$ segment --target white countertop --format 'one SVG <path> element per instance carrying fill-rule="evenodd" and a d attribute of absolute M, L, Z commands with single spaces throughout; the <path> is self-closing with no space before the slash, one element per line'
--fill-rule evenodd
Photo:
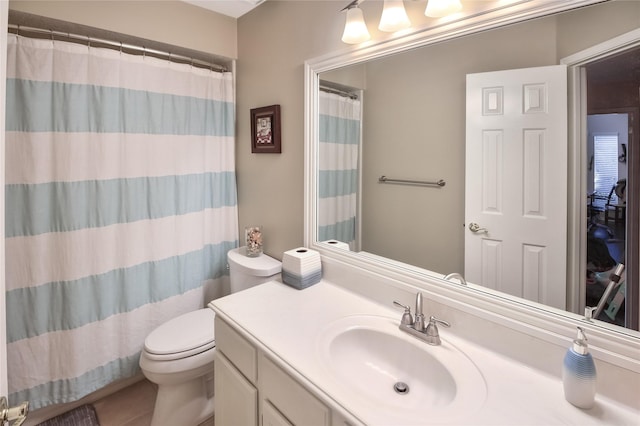
<path fill-rule="evenodd" d="M 296 290 L 275 280 L 213 301 L 211 305 L 217 313 L 251 340 L 266 348 L 270 353 L 313 384 L 319 390 L 353 416 L 368 425 L 398 424 L 392 417 L 384 417 L 362 398 L 354 397 L 353 390 L 333 378 L 319 359 L 321 335 L 330 323 L 348 316 L 359 315 L 372 315 L 393 318 L 399 322 L 403 310 L 393 309 L 391 300 L 387 308 L 323 280 L 319 283 L 304 290 Z M 451 328 L 439 329 L 443 342 L 449 342 L 462 349 L 478 368 L 486 381 L 487 391 L 486 400 L 479 410 L 447 420 L 442 418 L 430 419 L 429 409 L 425 408 L 424 417 L 415 420 L 416 424 L 534 425 L 568 424 L 579 425 L 640 425 L 640 412 L 597 395 L 595 407 L 587 411 L 573 406 L 564 399 L 561 379 L 547 375 L 476 345 L 461 340 L 455 336 L 455 324 L 451 324 Z M 562 363 L 562 359 L 549 359 L 549 362 Z M 437 346 L 428 348 L 428 350 L 438 350 Z"/>

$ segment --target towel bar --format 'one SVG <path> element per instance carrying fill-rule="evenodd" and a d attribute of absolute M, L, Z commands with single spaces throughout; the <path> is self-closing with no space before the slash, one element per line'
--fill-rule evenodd
<path fill-rule="evenodd" d="M 427 181 L 416 180 L 396 179 L 389 178 L 383 175 L 384 176 L 379 177 L 378 181 L 382 183 L 398 183 L 415 185 L 434 186 L 441 187 L 445 186 L 446 182 L 441 179 L 435 182 Z"/>

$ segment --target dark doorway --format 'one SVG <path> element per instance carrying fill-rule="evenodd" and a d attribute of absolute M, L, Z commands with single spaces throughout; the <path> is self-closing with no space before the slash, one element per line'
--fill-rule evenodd
<path fill-rule="evenodd" d="M 640 132 L 638 122 L 640 115 L 640 48 L 634 48 L 587 65 L 587 112 L 589 116 L 616 116 L 625 118 L 627 134 L 618 143 L 619 174 L 616 181 L 589 192 L 589 223 L 587 232 L 588 250 L 588 261 L 591 269 L 588 273 L 587 306 L 596 306 L 601 287 L 592 285 L 603 281 L 608 283 L 608 273 L 617 262 L 625 263 L 625 283 L 608 301 L 609 315 L 603 313 L 597 318 L 602 320 L 638 330 L 640 310 L 639 305 L 640 296 L 639 281 L 640 199 Z M 592 151 L 588 161 L 587 169 L 595 173 L 596 153 Z M 616 302 L 622 306 L 616 307 Z M 600 264 L 594 265 L 597 260 Z"/>

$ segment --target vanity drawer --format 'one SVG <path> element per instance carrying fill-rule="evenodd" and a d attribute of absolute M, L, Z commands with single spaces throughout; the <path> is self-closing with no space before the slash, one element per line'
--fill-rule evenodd
<path fill-rule="evenodd" d="M 330 410 L 319 400 L 263 354 L 259 358 L 260 384 L 262 402 L 264 411 L 265 404 L 271 404 L 276 411 L 286 418 L 291 424 L 301 426 L 310 426 L 314 425 L 329 426 L 331 417 Z"/>
<path fill-rule="evenodd" d="M 215 321 L 215 329 L 216 349 L 223 352 L 224 354 L 243 375 L 250 381 L 255 384 L 257 379 L 257 350 L 251 344 L 235 331 L 225 322 L 216 316 Z"/>

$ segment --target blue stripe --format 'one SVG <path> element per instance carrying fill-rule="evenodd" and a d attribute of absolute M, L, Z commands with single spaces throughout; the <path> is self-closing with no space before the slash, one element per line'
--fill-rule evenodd
<path fill-rule="evenodd" d="M 358 144 L 360 140 L 360 121 L 346 118 L 341 118 L 329 115 L 319 114 L 319 140 L 322 142 L 326 142 L 348 144 Z"/>
<path fill-rule="evenodd" d="M 319 170 L 319 198 L 328 198 L 346 195 L 356 193 L 357 189 L 357 181 L 358 171 L 354 169 L 350 170 Z"/>
<path fill-rule="evenodd" d="M 17 79 L 8 79 L 6 98 L 11 101 L 11 107 L 6 110 L 6 130 L 28 132 L 74 132 L 159 134 L 233 136 L 235 131 L 234 104 L 229 102 L 119 88 L 52 82 L 45 82 Z"/>
<path fill-rule="evenodd" d="M 355 240 L 355 217 L 334 224 L 323 226 L 319 226 L 318 231 L 318 241 L 325 241 L 334 239 L 340 241 L 348 243 Z"/>
<path fill-rule="evenodd" d="M 226 263 L 226 254 L 229 250 L 238 246 L 238 241 L 226 241 L 219 244 L 205 246 L 200 250 L 158 261 L 149 262 L 71 281 L 53 282 L 35 287 L 23 288 L 8 291 L 6 295 L 7 313 L 7 341 L 12 342 L 54 331 L 69 330 L 122 313 L 131 311 L 148 303 L 154 303 L 186 292 L 201 286 L 204 280 L 213 279 L 227 274 Z M 87 301 L 100 301 L 98 305 Z"/>
<path fill-rule="evenodd" d="M 72 402 L 102 388 L 115 380 L 132 377 L 140 371 L 139 364 L 140 353 L 131 356 L 114 360 L 74 378 L 52 381 L 27 389 L 9 394 L 10 405 L 17 405 L 24 401 L 29 401 L 29 410 L 35 410 L 49 405 Z"/>
<path fill-rule="evenodd" d="M 236 185 L 234 172 L 222 172 L 190 175 L 102 180 L 98 181 L 56 182 L 37 184 L 14 184 L 6 185 L 6 237 L 29 236 L 50 232 L 60 232 L 99 227 L 148 219 L 152 219 L 195 212 L 208 208 L 237 205 Z"/>

